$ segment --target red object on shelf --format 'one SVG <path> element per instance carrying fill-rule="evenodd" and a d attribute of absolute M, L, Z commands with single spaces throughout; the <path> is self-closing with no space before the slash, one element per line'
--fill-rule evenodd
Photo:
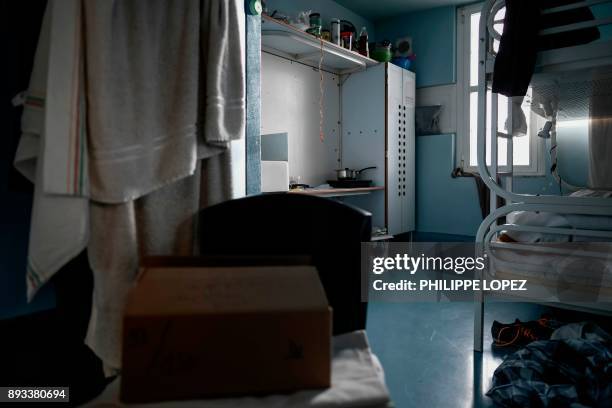
<path fill-rule="evenodd" d="M 362 55 L 369 57 L 368 35 L 366 27 L 362 27 L 358 41 L 358 52 Z"/>
<path fill-rule="evenodd" d="M 345 31 L 341 33 L 341 43 L 343 47 L 347 49 L 352 50 L 352 47 L 353 33 L 349 31 Z"/>

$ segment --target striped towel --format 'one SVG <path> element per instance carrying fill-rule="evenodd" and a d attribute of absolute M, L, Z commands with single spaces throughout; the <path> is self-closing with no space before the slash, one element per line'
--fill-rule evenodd
<path fill-rule="evenodd" d="M 80 15 L 81 4 L 79 0 L 49 1 L 44 17 L 22 117 L 22 134 L 15 158 L 15 167 L 35 184 L 27 267 L 27 296 L 30 301 L 43 284 L 66 263 L 86 247 L 88 239 L 88 204 L 87 151 L 84 118 L 83 70 L 80 55 L 82 49 Z M 50 77 L 55 78 L 50 83 L 46 80 Z"/>

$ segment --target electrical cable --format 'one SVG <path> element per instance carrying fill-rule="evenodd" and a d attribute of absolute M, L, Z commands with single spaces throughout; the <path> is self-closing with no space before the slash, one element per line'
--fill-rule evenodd
<path fill-rule="evenodd" d="M 320 120 L 319 125 L 319 138 L 321 142 L 324 142 L 323 121 L 324 120 L 323 105 L 324 90 L 323 85 L 324 78 L 322 68 L 323 59 L 324 55 L 323 48 L 323 43 L 324 39 L 320 38 L 320 56 L 318 68 L 319 72 L 320 80 L 319 111 Z"/>

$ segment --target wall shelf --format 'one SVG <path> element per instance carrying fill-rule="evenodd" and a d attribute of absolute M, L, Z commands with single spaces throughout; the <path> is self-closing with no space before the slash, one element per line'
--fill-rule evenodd
<path fill-rule="evenodd" d="M 263 51 L 314 67 L 318 68 L 321 50 L 323 46 L 323 61 L 322 66 L 325 70 L 338 74 L 345 74 L 364 70 L 369 67 L 379 64 L 377 61 L 327 41 L 323 41 L 312 35 L 290 25 L 276 20 L 266 15 L 262 15 L 262 29 L 261 46 Z"/>
<path fill-rule="evenodd" d="M 376 187 L 350 188 L 336 188 L 316 189 L 294 190 L 290 190 L 289 193 L 294 194 L 299 194 L 314 195 L 326 197 L 332 197 L 349 196 L 369 194 L 376 191 L 382 191 L 386 188 L 378 186 Z"/>
<path fill-rule="evenodd" d="M 383 235 L 372 235 L 371 240 L 371 242 L 386 241 L 390 240 L 394 238 L 394 236 L 389 234 L 385 234 Z"/>

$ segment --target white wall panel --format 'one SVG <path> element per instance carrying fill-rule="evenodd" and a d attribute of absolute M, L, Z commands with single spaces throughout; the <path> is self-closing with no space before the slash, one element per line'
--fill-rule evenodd
<path fill-rule="evenodd" d="M 342 87 L 343 124 L 342 129 L 342 166 L 357 169 L 376 165 L 377 169 L 365 171 L 361 178 L 372 180 L 374 186 L 385 186 L 385 68 L 382 64 L 364 71 L 352 74 L 347 78 Z M 366 195 L 345 198 L 346 202 L 355 205 L 372 213 L 372 226 L 377 227 L 385 227 L 385 208 L 384 191 L 379 191 Z"/>
<path fill-rule="evenodd" d="M 406 172 L 411 171 L 405 167 L 407 161 L 403 159 L 402 148 L 402 143 L 406 143 L 406 130 L 410 128 L 411 124 L 407 124 L 405 115 L 406 110 L 403 98 L 403 92 L 402 69 L 394 65 L 390 64 L 388 70 L 388 95 L 387 138 L 388 150 L 387 154 L 388 168 L 387 190 L 388 226 L 389 233 L 394 234 L 405 232 L 402 228 L 402 203 L 405 199 L 406 191 L 402 180 L 406 178 Z"/>
<path fill-rule="evenodd" d="M 289 172 L 290 177 L 301 176 L 301 182 L 315 186 L 323 183 L 328 179 L 335 178 L 335 170 L 339 165 L 339 91 L 337 75 L 324 73 L 324 143 L 319 140 L 319 72 L 313 68 L 268 54 L 262 52 L 262 134 L 288 132 Z"/>
<path fill-rule="evenodd" d="M 404 156 L 404 161 L 406 165 L 402 180 L 406 196 L 402 196 L 402 219 L 401 223 L 403 232 L 416 230 L 416 221 L 415 217 L 416 211 L 416 151 L 415 128 L 415 74 L 404 69 L 402 74 L 403 88 L 403 97 L 405 109 L 406 128 L 404 135 L 402 146 L 402 153 Z"/>
<path fill-rule="evenodd" d="M 246 196 L 246 132 L 241 139 L 230 142 L 230 158 L 232 165 L 232 198 L 240 198 Z M 239 19 L 238 25 L 237 29 L 241 44 L 241 49 L 246 49 L 246 19 Z"/>

